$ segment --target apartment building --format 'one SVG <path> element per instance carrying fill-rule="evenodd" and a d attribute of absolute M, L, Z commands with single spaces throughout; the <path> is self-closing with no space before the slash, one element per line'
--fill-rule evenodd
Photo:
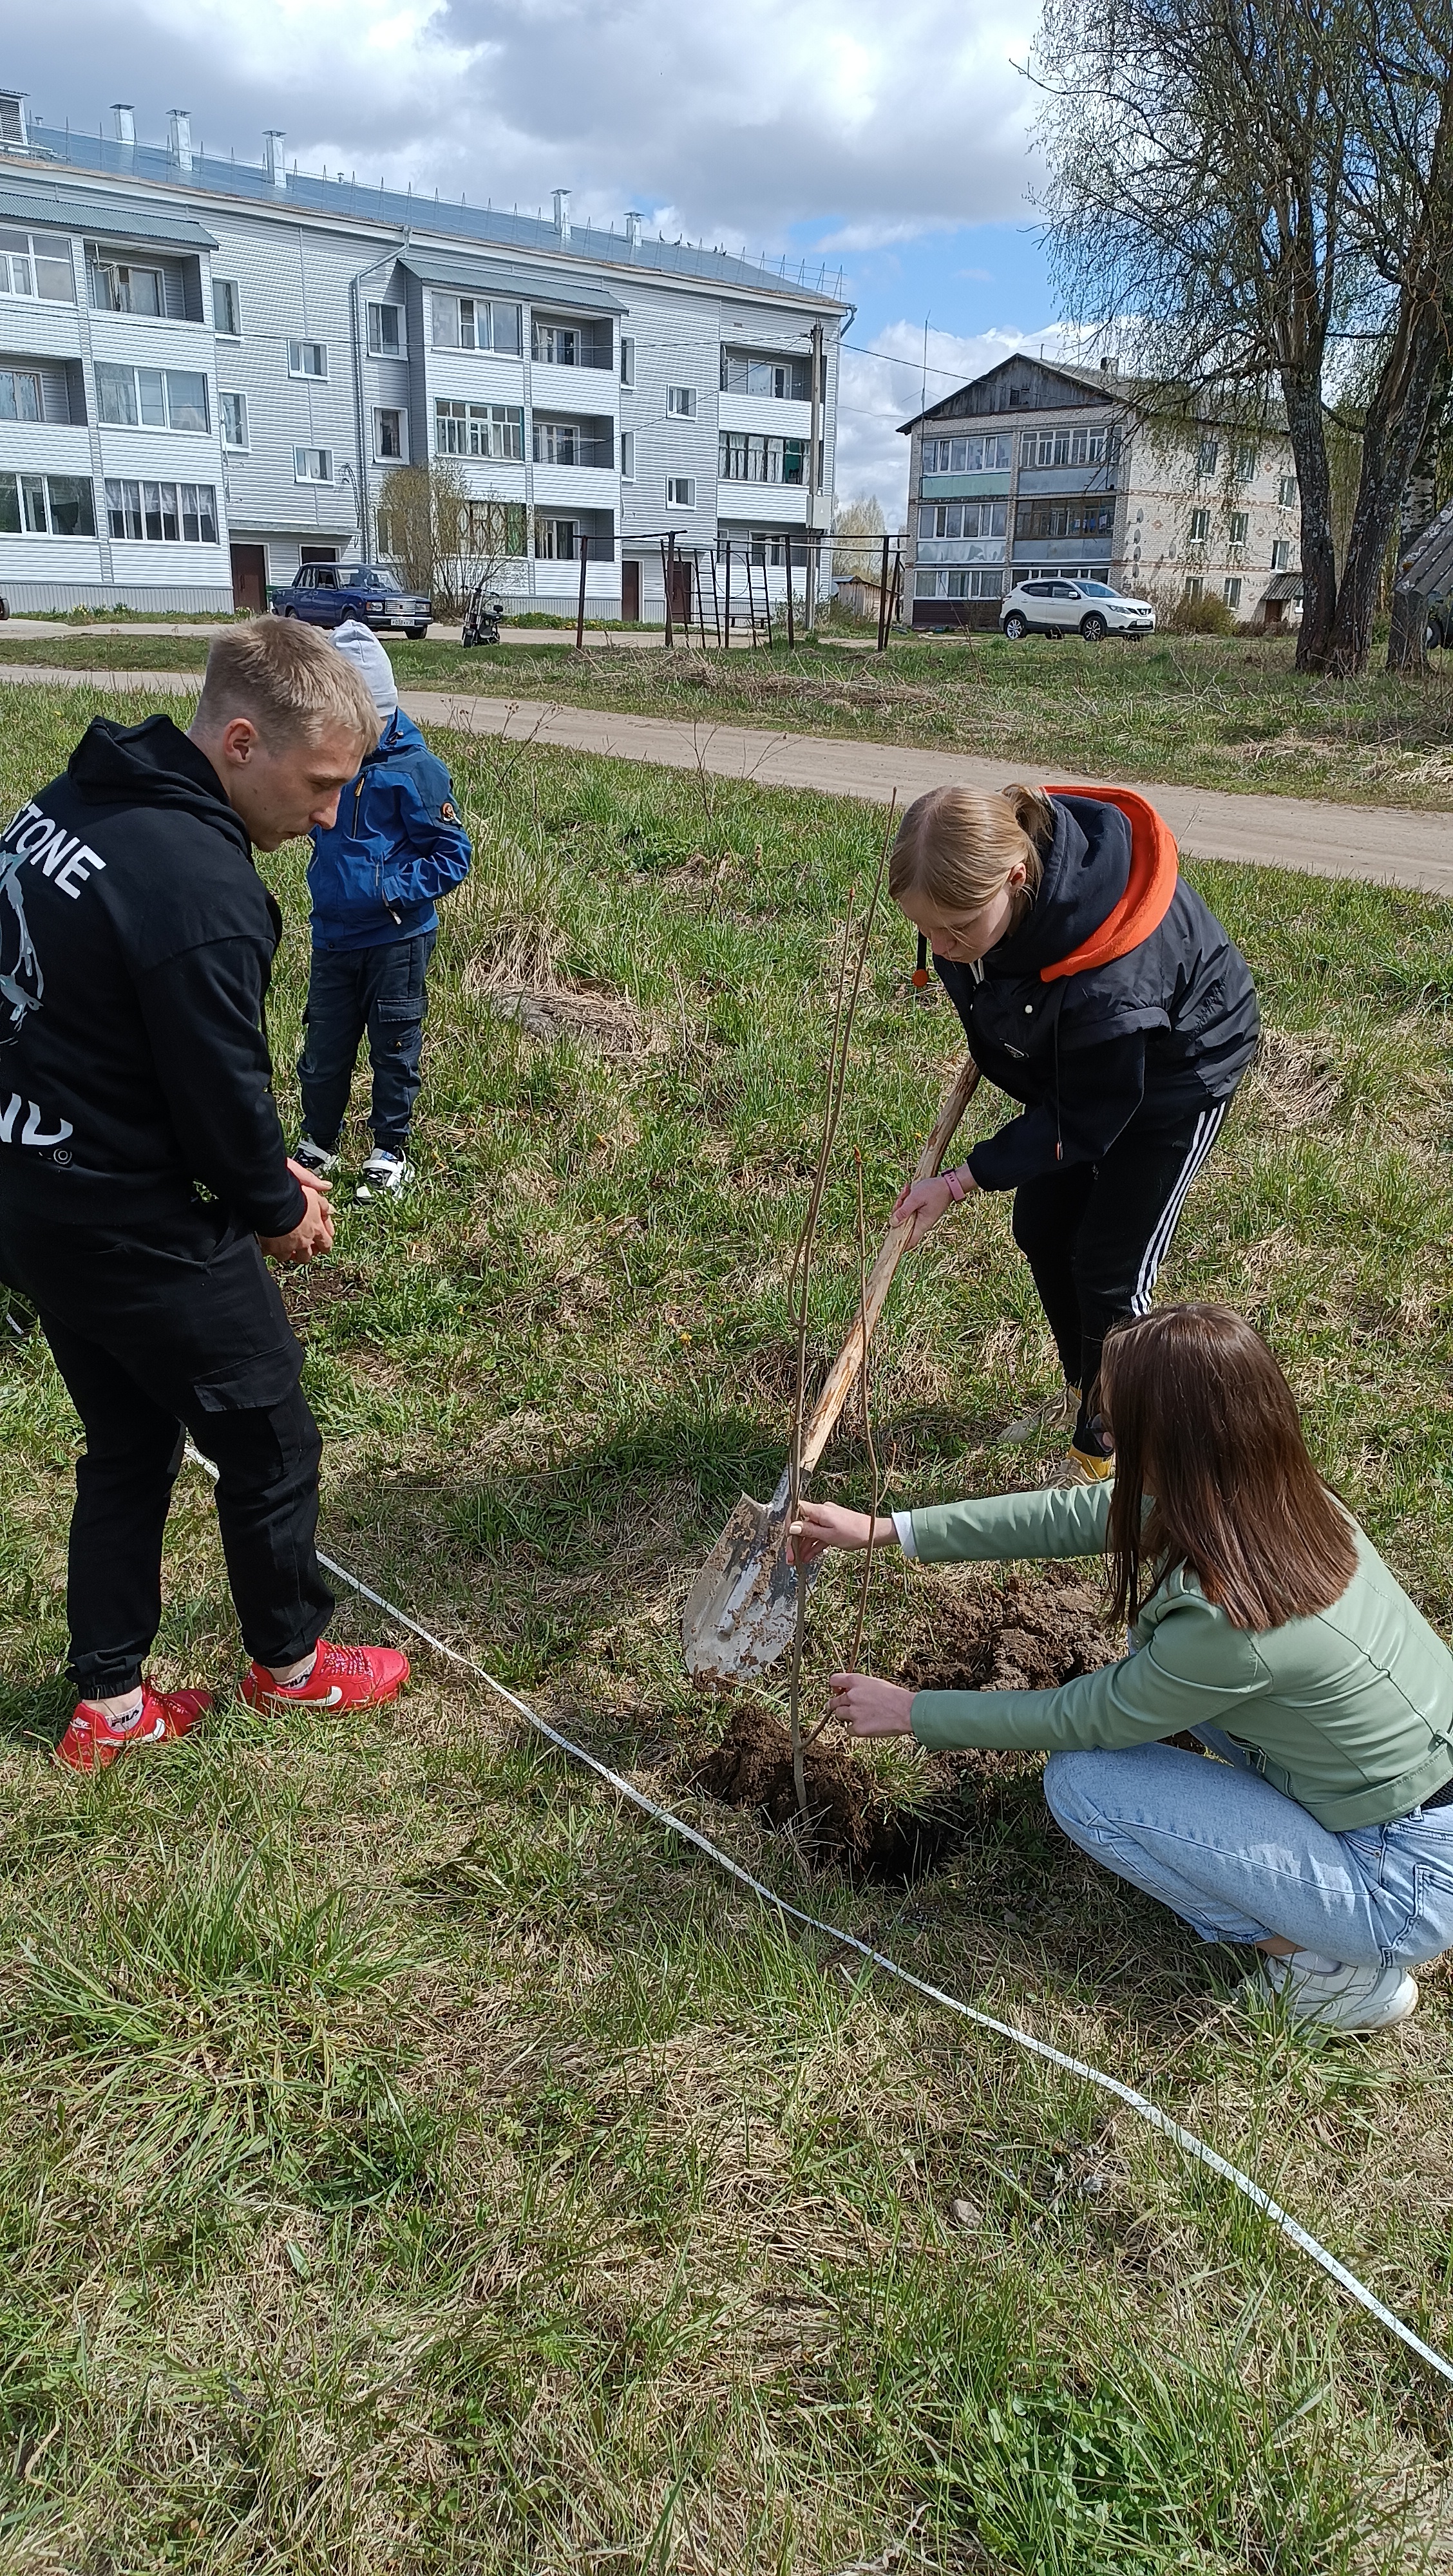
<path fill-rule="evenodd" d="M 34 124 L 22 93 L 0 91 L 0 591 L 14 610 L 116 605 L 181 612 L 259 607 L 305 563 L 388 553 L 387 476 L 397 466 L 441 456 L 456 465 L 478 510 L 477 550 L 499 563 L 501 589 L 519 608 L 574 610 L 583 558 L 591 613 L 660 620 L 670 560 L 676 617 L 689 614 L 712 549 L 728 540 L 779 596 L 787 585 L 787 539 L 830 526 L 839 340 L 848 312 L 837 292 L 716 249 L 651 239 L 634 213 L 619 232 L 572 225 L 568 191 L 556 191 L 549 218 L 452 205 L 288 168 L 281 131 L 268 134 L 258 166 L 208 156 L 175 109 L 164 148 L 137 142 L 133 109 L 117 106 L 109 137 Z"/>
<path fill-rule="evenodd" d="M 1086 371 L 1018 353 L 901 426 L 911 441 L 904 591 L 917 627 L 993 626 L 1004 593 L 1021 581 L 1061 574 L 1104 580 L 1133 593 L 1219 597 L 1237 621 L 1272 631 L 1294 614 L 1300 596 L 1298 491 L 1290 441 L 1274 430 L 1253 437 L 1210 421 L 1174 428 L 1154 416 L 1140 391 L 1107 366 Z"/>

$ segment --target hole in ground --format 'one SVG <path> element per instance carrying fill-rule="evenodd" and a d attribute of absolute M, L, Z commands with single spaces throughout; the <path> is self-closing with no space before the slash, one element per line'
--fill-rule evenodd
<path fill-rule="evenodd" d="M 726 1805 L 753 1810 L 775 1829 L 793 1831 L 818 1865 L 837 1866 L 855 1878 L 905 1883 L 920 1877 L 967 1841 L 1023 1762 L 1023 1755 L 996 1752 L 935 1756 L 922 1765 L 908 1790 L 894 1792 L 842 1736 L 812 1744 L 803 1753 L 810 1831 L 800 1826 L 786 1725 L 775 1709 L 757 1699 L 737 1696 L 723 1737 L 694 1768 L 694 1784 Z M 943 1604 L 932 1642 L 913 1650 L 895 1678 L 911 1690 L 1051 1689 L 1112 1659 L 1114 1651 L 1092 1590 L 1053 1574 L 1006 1578 L 984 1599 Z"/>

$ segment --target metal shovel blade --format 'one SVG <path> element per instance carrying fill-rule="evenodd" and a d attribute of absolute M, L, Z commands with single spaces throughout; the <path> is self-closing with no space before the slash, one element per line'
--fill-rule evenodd
<path fill-rule="evenodd" d="M 683 1646 L 688 1672 L 702 1679 L 735 1680 L 766 1668 L 780 1657 L 793 1640 L 797 1613 L 797 1573 L 784 1554 L 789 1509 L 785 1502 L 765 1505 L 742 1495 L 695 1582 L 683 1615 Z M 808 1568 L 809 1583 L 818 1569 Z"/>

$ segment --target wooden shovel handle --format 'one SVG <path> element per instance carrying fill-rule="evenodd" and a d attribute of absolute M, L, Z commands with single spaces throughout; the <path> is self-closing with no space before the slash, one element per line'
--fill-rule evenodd
<path fill-rule="evenodd" d="M 825 1447 L 848 1396 L 861 1371 L 866 1336 L 871 1336 L 897 1267 L 908 1244 L 911 1227 L 907 1224 L 891 1225 L 867 1278 L 865 1297 L 843 1349 L 823 1387 L 803 1435 L 801 1466 L 804 1477 L 813 1469 Z M 936 1176 L 978 1084 L 979 1069 L 970 1056 L 962 1063 L 912 1175 L 914 1183 Z"/>

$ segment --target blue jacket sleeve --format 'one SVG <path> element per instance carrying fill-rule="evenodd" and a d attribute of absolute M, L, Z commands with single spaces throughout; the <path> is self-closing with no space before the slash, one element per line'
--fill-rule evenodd
<path fill-rule="evenodd" d="M 439 898 L 463 881 L 469 870 L 473 851 L 454 802 L 452 784 L 441 763 L 413 764 L 395 778 L 397 833 L 382 869 L 382 894 L 390 908 L 400 908 Z"/>

